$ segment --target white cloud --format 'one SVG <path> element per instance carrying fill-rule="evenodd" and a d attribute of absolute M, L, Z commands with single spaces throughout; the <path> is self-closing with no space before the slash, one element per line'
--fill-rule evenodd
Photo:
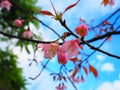
<path fill-rule="evenodd" d="M 118 80 L 113 81 L 115 82 L 105 82 L 99 86 L 98 86 L 97 90 L 120 90 L 120 81 Z"/>
<path fill-rule="evenodd" d="M 113 72 L 114 70 L 114 65 L 111 63 L 108 62 L 101 65 L 101 71 Z"/>
<path fill-rule="evenodd" d="M 96 54 L 96 57 L 100 62 L 104 60 L 106 58 L 102 55 L 98 54 L 97 56 Z"/>

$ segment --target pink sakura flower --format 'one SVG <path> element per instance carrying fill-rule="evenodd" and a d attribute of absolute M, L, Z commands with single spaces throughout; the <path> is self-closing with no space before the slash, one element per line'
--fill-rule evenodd
<path fill-rule="evenodd" d="M 54 43 L 50 43 L 52 44 L 38 44 L 37 48 L 41 48 L 44 54 L 44 58 L 50 59 L 54 57 L 57 52 L 58 44 Z"/>
<path fill-rule="evenodd" d="M 72 77 L 71 77 L 74 83 L 75 82 L 76 83 L 85 82 L 85 78 L 84 80 L 83 76 L 79 77 L 76 78 Z"/>
<path fill-rule="evenodd" d="M 77 40 L 73 40 L 67 41 L 61 46 L 58 45 L 58 43 L 42 44 L 38 44 L 37 48 L 41 48 L 44 54 L 44 58 L 50 59 L 53 58 L 57 53 L 58 61 L 61 65 L 62 64 L 66 64 L 68 60 L 68 58 L 75 56 L 79 55 L 78 54 L 79 43 L 79 39 L 75 39 Z"/>
<path fill-rule="evenodd" d="M 67 41 L 62 45 L 61 50 L 63 53 L 67 53 L 67 57 L 70 57 L 78 55 L 78 50 L 79 44 L 78 46 L 79 40 L 80 39 L 75 39 L 77 40 L 73 40 Z"/>
<path fill-rule="evenodd" d="M 76 33 L 80 35 L 82 37 L 86 36 L 88 33 L 88 27 L 84 24 L 79 25 L 76 29 L 75 28 Z"/>
<path fill-rule="evenodd" d="M 33 33 L 30 31 L 29 26 L 27 30 L 23 32 L 23 37 L 28 38 L 29 38 L 29 39 L 33 37 Z"/>
<path fill-rule="evenodd" d="M 8 10 L 10 10 L 10 7 L 13 5 L 8 1 L 10 0 L 2 0 L 0 4 L 0 6 L 2 9 L 5 8 Z"/>
<path fill-rule="evenodd" d="M 59 48 L 57 52 L 58 62 L 61 64 L 66 64 L 68 60 L 67 57 L 66 53 L 63 53 Z"/>
<path fill-rule="evenodd" d="M 109 5 L 113 6 L 115 3 L 115 1 L 114 0 L 110 0 L 109 3 Z"/>
<path fill-rule="evenodd" d="M 55 88 L 58 90 L 63 90 L 67 89 L 67 88 L 64 84 L 63 82 L 62 85 L 60 84 Z"/>
<path fill-rule="evenodd" d="M 21 27 L 23 23 L 25 20 L 22 20 L 16 19 L 15 18 L 14 23 L 17 27 Z"/>

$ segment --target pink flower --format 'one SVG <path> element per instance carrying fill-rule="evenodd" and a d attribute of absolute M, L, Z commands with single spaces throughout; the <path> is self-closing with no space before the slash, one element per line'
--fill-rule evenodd
<path fill-rule="evenodd" d="M 84 24 L 79 25 L 76 29 L 75 28 L 76 33 L 82 36 L 83 37 L 87 35 L 88 33 L 88 27 Z"/>
<path fill-rule="evenodd" d="M 66 64 L 68 60 L 66 54 L 67 53 L 64 53 L 60 50 L 58 50 L 57 54 L 58 58 L 58 62 L 61 64 Z"/>
<path fill-rule="evenodd" d="M 14 24 L 18 27 L 21 27 L 24 21 L 25 20 L 21 20 L 18 19 L 14 20 Z"/>
<path fill-rule="evenodd" d="M 79 77 L 76 78 L 72 77 L 71 77 L 74 83 L 75 82 L 76 83 L 85 82 L 85 78 L 84 80 L 83 76 Z"/>
<path fill-rule="evenodd" d="M 77 40 L 73 40 L 67 41 L 62 45 L 61 50 L 63 53 L 67 53 L 67 57 L 77 56 L 78 54 L 78 50 L 79 44 L 78 46 L 79 40 L 80 39 L 75 39 Z"/>
<path fill-rule="evenodd" d="M 110 0 L 109 3 L 109 5 L 113 6 L 115 3 L 115 1 L 114 0 Z"/>
<path fill-rule="evenodd" d="M 41 48 L 44 54 L 44 58 L 50 59 L 54 57 L 55 56 L 57 52 L 58 44 L 54 43 L 50 43 L 52 44 L 38 44 L 37 48 Z"/>
<path fill-rule="evenodd" d="M 58 90 L 63 90 L 67 89 L 67 88 L 64 84 L 63 82 L 62 85 L 60 84 L 55 88 Z"/>
<path fill-rule="evenodd" d="M 10 7 L 13 5 L 7 0 L 2 0 L 0 4 L 0 6 L 2 9 L 5 8 L 8 10 L 10 10 Z"/>
<path fill-rule="evenodd" d="M 24 31 L 23 33 L 23 37 L 28 38 L 29 38 L 29 39 L 33 37 L 33 34 L 30 30 L 28 26 L 28 30 Z"/>

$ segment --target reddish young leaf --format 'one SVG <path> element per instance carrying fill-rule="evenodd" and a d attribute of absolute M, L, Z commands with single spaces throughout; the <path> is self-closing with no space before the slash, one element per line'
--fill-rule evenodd
<path fill-rule="evenodd" d="M 77 1 L 77 2 L 69 6 L 65 9 L 63 13 L 64 13 L 70 9 L 77 5 L 80 0 Z"/>
<path fill-rule="evenodd" d="M 96 69 L 97 68 L 92 67 L 94 66 L 89 65 L 89 71 L 92 72 L 95 77 L 98 77 L 98 73 Z"/>
<path fill-rule="evenodd" d="M 53 16 L 53 15 L 50 11 L 40 10 L 40 13 L 46 15 Z"/>
<path fill-rule="evenodd" d="M 86 23 L 86 21 L 84 19 L 80 18 L 80 21 L 84 23 Z"/>
<path fill-rule="evenodd" d="M 62 36 L 63 41 L 66 37 L 70 36 L 70 33 L 68 32 L 64 32 L 64 33 Z"/>
<path fill-rule="evenodd" d="M 109 5 L 109 0 L 103 0 L 102 3 L 105 7 L 108 3 Z"/>
<path fill-rule="evenodd" d="M 103 20 L 104 24 L 110 24 L 110 22 L 105 20 L 104 22 Z"/>
<path fill-rule="evenodd" d="M 79 69 L 80 68 L 75 68 L 75 69 L 72 74 L 72 78 L 74 78 L 77 73 L 78 73 Z"/>
<path fill-rule="evenodd" d="M 79 59 L 76 57 L 72 58 L 70 58 L 68 59 L 74 62 L 74 63 Z"/>
<path fill-rule="evenodd" d="M 88 75 L 88 71 L 86 67 L 83 67 L 84 72 L 85 70 L 86 75 Z"/>

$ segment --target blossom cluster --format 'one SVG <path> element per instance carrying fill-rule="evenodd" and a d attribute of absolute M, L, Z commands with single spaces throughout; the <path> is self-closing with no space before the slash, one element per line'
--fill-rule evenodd
<path fill-rule="evenodd" d="M 48 59 L 52 59 L 56 54 L 58 59 L 59 64 L 65 64 L 69 61 L 68 60 L 74 57 L 78 57 L 77 56 L 79 53 L 78 49 L 80 48 L 83 49 L 83 48 L 80 44 L 79 46 L 80 38 L 78 38 L 78 39 L 66 41 L 61 45 L 58 44 L 58 42 L 54 43 L 46 44 L 40 44 L 42 43 L 38 44 L 37 48 L 41 48 L 44 54 L 44 58 Z M 76 33 L 80 35 L 82 36 L 80 37 L 83 37 L 87 35 L 88 31 L 88 29 L 86 25 L 79 25 L 76 29 Z"/>
<path fill-rule="evenodd" d="M 0 3 L 0 7 L 3 9 L 7 9 L 9 12 L 12 5 L 9 1 L 10 0 L 2 0 Z M 31 32 L 29 26 L 28 29 L 23 32 L 23 37 L 28 38 L 29 38 L 29 39 L 33 37 L 33 33 Z M 25 21 L 26 20 L 20 19 L 15 19 L 14 22 L 15 26 L 20 27 L 22 26 Z"/>

